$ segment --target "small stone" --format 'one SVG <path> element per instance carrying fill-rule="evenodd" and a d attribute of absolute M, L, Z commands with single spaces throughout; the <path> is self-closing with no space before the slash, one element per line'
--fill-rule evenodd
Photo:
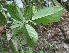
<path fill-rule="evenodd" d="M 63 45 L 66 50 L 68 47 L 64 42 L 64 45 Z"/>

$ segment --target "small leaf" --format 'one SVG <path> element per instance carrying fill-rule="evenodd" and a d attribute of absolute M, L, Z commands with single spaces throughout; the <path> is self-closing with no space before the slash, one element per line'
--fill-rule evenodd
<path fill-rule="evenodd" d="M 38 34 L 37 33 L 33 27 L 27 24 L 25 26 L 31 39 L 35 42 L 37 42 L 38 38 Z"/>
<path fill-rule="evenodd" d="M 21 20 L 25 19 L 24 18 L 22 13 L 18 7 L 17 6 L 18 13 Z"/>
<path fill-rule="evenodd" d="M 0 12 L 2 10 L 2 6 L 0 4 Z"/>
<path fill-rule="evenodd" d="M 9 44 L 12 49 L 14 53 L 18 53 L 18 49 L 17 51 L 14 45 L 12 38 L 9 42 Z"/>
<path fill-rule="evenodd" d="M 33 7 L 28 7 L 30 6 L 26 7 L 24 11 L 24 16 L 26 20 L 27 18 L 27 20 L 32 18 L 33 13 L 32 8 Z"/>
<path fill-rule="evenodd" d="M 47 7 L 43 9 L 36 13 L 32 18 L 32 20 L 34 20 L 40 18 L 47 16 L 54 14 L 63 9 L 62 7 Z"/>
<path fill-rule="evenodd" d="M 19 34 L 17 35 L 22 34 L 23 34 L 23 30 L 24 32 L 23 28 L 17 27 L 15 29 L 15 26 L 12 30 L 12 34 L 14 35 Z"/>
<path fill-rule="evenodd" d="M 7 22 L 5 17 L 0 11 L 0 25 L 4 26 Z"/>
<path fill-rule="evenodd" d="M 29 53 L 33 53 L 33 51 L 29 49 L 28 49 L 24 52 Z"/>

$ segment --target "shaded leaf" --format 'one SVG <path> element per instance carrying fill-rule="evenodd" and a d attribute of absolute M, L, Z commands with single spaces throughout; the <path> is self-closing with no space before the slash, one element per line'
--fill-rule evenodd
<path fill-rule="evenodd" d="M 29 6 L 25 8 L 24 13 L 24 17 L 27 19 L 31 19 L 33 14 L 32 7 L 29 7 Z"/>
<path fill-rule="evenodd" d="M 24 32 L 23 28 L 17 27 L 13 29 L 12 30 L 12 34 L 14 35 L 18 34 L 16 35 L 23 34 L 23 30 Z"/>
<path fill-rule="evenodd" d="M 0 14 L 0 25 L 4 26 L 7 22 L 5 17 L 1 12 Z"/>
<path fill-rule="evenodd" d="M 0 12 L 2 10 L 2 6 L 0 4 Z"/>
<path fill-rule="evenodd" d="M 33 47 L 34 47 L 35 43 L 30 37 L 27 30 L 26 31 L 26 27 L 23 27 L 24 32 L 23 33 L 23 37 L 25 41 L 28 45 L 28 46 Z"/>

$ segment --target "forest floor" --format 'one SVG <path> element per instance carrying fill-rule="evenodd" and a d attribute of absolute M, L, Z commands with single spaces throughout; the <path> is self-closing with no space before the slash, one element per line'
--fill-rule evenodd
<path fill-rule="evenodd" d="M 46 26 L 46 25 L 43 25 L 41 24 L 41 25 L 34 26 L 35 29 L 36 29 L 37 32 L 38 32 L 39 37 L 38 37 L 38 41 L 37 43 L 36 46 L 35 46 L 36 48 L 34 50 L 35 53 L 39 53 L 39 51 L 42 51 L 42 52 L 44 51 L 45 53 L 69 53 L 69 12 L 66 12 L 62 15 L 61 20 L 59 22 L 56 22 L 56 23 L 52 23 L 50 25 Z M 7 44 L 7 42 L 5 41 L 4 42 L 2 41 L 2 42 L 0 42 L 0 44 L 2 44 L 2 46 L 0 46 L 0 51 L 2 50 L 3 47 L 6 47 L 3 50 L 7 49 L 6 50 L 9 50 L 9 53 L 11 51 L 10 46 Z M 3 42 L 3 43 L 2 42 Z M 6 53 L 6 52 L 5 53 Z M 12 53 L 12 52 L 11 53 Z"/>
<path fill-rule="evenodd" d="M 51 23 L 51 24 L 47 26 L 45 25 L 39 25 L 37 26 L 39 27 L 35 26 L 36 30 L 37 31 L 39 35 L 39 39 L 37 44 L 36 47 L 36 53 L 40 48 L 40 50 L 45 51 L 47 51 L 49 53 L 69 53 L 69 12 L 65 12 L 62 16 L 60 21 L 55 23 Z"/>

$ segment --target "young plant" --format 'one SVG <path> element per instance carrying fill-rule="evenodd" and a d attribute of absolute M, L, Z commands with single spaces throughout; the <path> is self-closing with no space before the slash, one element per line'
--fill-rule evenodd
<path fill-rule="evenodd" d="M 7 8 L 8 12 L 10 13 L 13 19 L 15 19 L 14 23 L 12 24 L 12 26 L 10 27 L 12 29 L 12 33 L 13 35 L 16 35 L 16 34 L 22 34 L 24 38 L 24 40 L 26 40 L 27 44 L 31 46 L 33 46 L 37 41 L 38 40 L 38 35 L 34 28 L 30 25 L 30 23 L 42 24 L 41 23 L 45 25 L 48 25 L 49 23 L 52 23 L 52 22 L 58 22 L 60 20 L 60 18 L 63 12 L 63 8 L 62 7 L 56 7 L 56 6 L 55 7 L 47 7 L 42 9 L 32 16 L 32 13 L 31 16 L 32 16 L 32 18 L 31 17 L 27 19 L 25 17 L 28 17 L 28 16 L 23 15 L 23 13 L 21 12 L 21 10 L 16 6 L 15 5 L 6 5 L 6 8 Z M 24 12 L 26 14 L 27 12 L 26 11 Z M 29 14 L 30 15 L 30 14 Z M 25 17 L 24 16 L 25 16 Z"/>
<path fill-rule="evenodd" d="M 64 10 L 63 9 L 63 8 L 58 6 L 57 8 L 57 6 L 51 7 L 45 7 L 34 14 L 33 11 L 32 7 L 28 6 L 29 7 L 25 8 L 23 12 L 21 12 L 21 8 L 20 10 L 16 5 L 12 4 L 14 5 L 7 5 L 5 6 L 7 10 L 10 14 L 13 20 L 14 20 L 13 23 L 12 22 L 10 29 L 11 27 L 13 37 L 17 35 L 21 36 L 20 35 L 22 36 L 20 37 L 24 37 L 23 38 L 28 45 L 32 47 L 35 45 L 38 39 L 38 34 L 35 30 L 31 25 L 33 24 L 37 25 L 35 24 L 41 24 L 41 23 L 45 25 L 47 25 L 53 22 L 58 22 L 59 21 L 62 14 Z M 0 8 L 1 10 L 1 5 Z"/>

